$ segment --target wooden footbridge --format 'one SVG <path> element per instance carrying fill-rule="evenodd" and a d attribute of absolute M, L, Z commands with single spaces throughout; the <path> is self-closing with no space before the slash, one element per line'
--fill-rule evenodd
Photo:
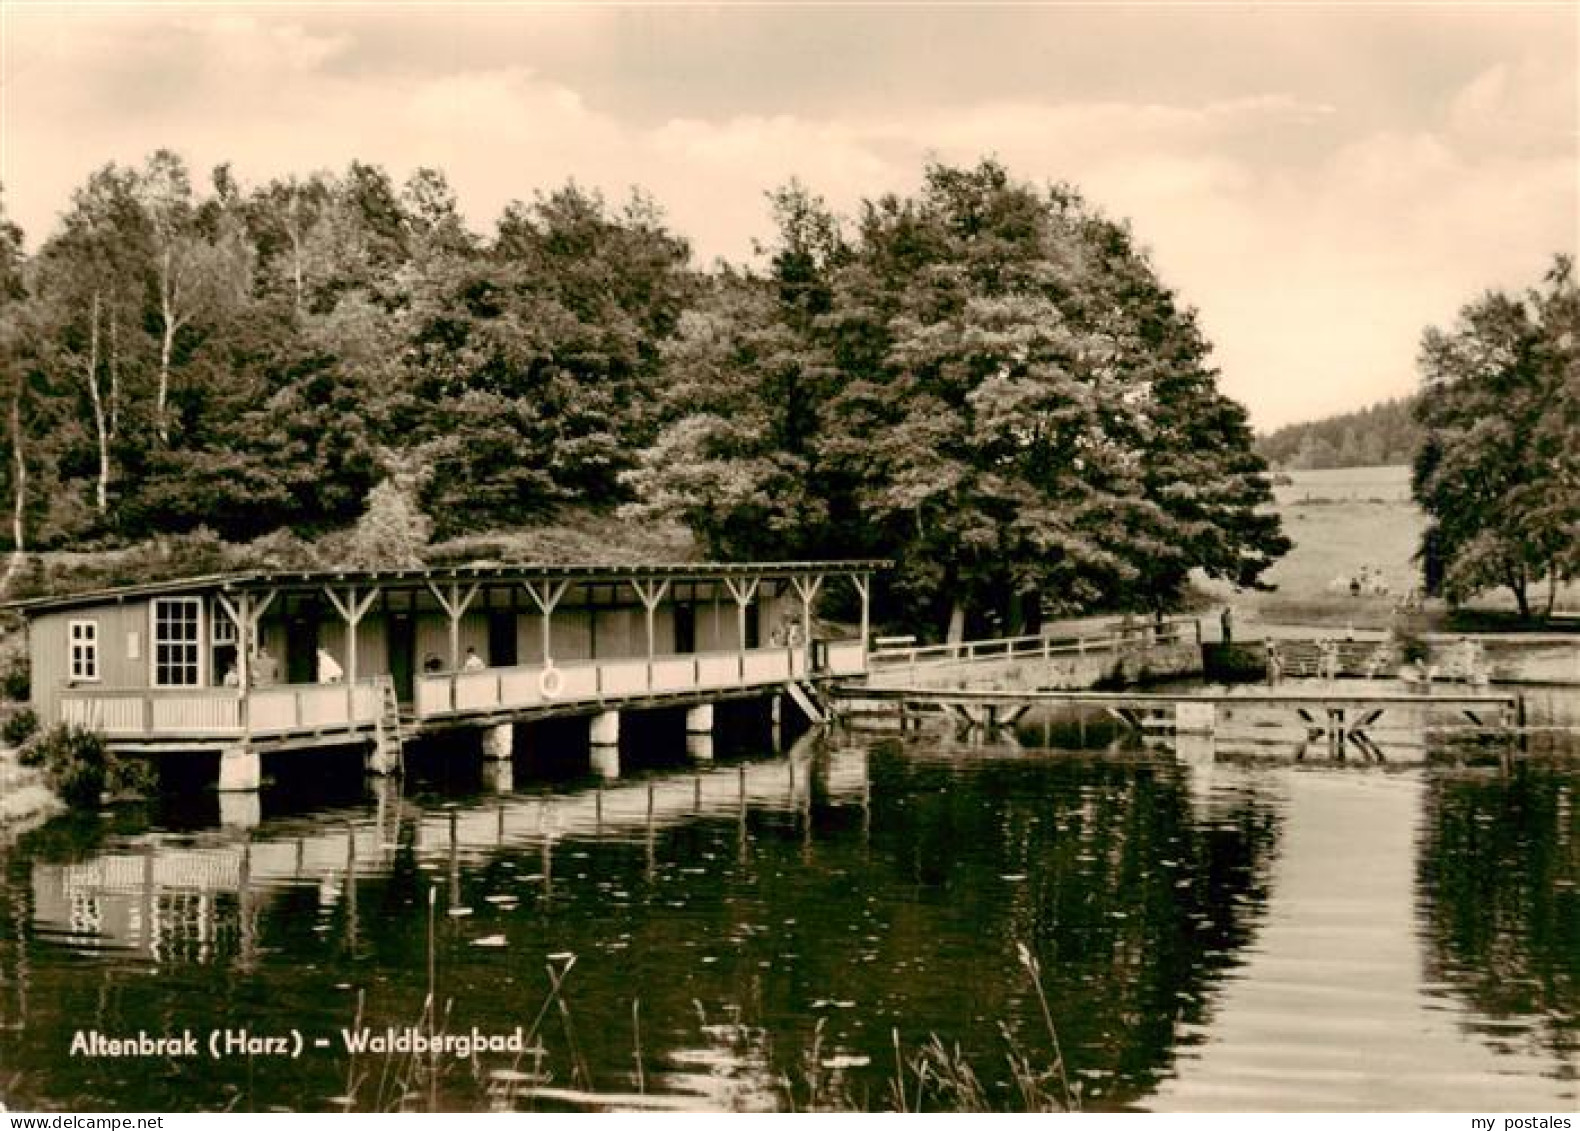
<path fill-rule="evenodd" d="M 1455 691 L 1414 693 L 1375 687 L 1349 692 L 1330 687 L 1260 688 L 1185 693 L 1071 690 L 951 689 L 841 685 L 837 692 L 844 716 L 857 719 L 879 716 L 897 719 L 902 732 L 930 718 L 943 718 L 959 726 L 989 730 L 1012 726 L 1034 707 L 1063 706 L 1098 708 L 1140 732 L 1170 730 L 1179 733 L 1214 733 L 1222 712 L 1251 709 L 1289 716 L 1306 731 L 1306 741 L 1325 740 L 1339 754 L 1352 744 L 1368 756 L 1382 756 L 1368 733 L 1388 711 L 1449 713 L 1462 717 L 1468 726 L 1486 729 L 1516 726 L 1520 701 L 1512 694 Z"/>

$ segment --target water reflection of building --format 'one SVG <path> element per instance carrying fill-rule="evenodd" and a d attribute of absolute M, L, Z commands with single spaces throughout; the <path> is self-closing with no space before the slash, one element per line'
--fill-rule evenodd
<path fill-rule="evenodd" d="M 207 877 L 195 876 L 179 886 L 164 886 L 152 879 L 153 868 L 144 868 L 142 878 L 136 877 L 137 858 L 104 859 L 89 865 L 35 867 L 32 890 L 34 923 L 68 944 L 93 947 L 110 946 L 140 951 L 158 962 L 207 962 L 237 952 L 242 926 L 234 884 L 227 890 L 216 890 Z M 223 870 L 224 864 L 216 859 L 216 867 Z"/>
<path fill-rule="evenodd" d="M 563 794 L 506 795 L 466 805 L 426 810 L 401 803 L 395 781 L 387 782 L 372 816 L 294 833 L 287 827 L 252 838 L 197 845 L 153 843 L 100 853 L 73 864 L 33 863 L 31 874 L 34 931 L 73 946 L 119 948 L 139 952 L 157 962 L 206 962 L 253 953 L 259 907 L 286 888 L 312 887 L 321 911 L 353 898 L 357 878 L 388 873 L 403 843 L 422 857 L 441 860 L 452 872 L 461 860 L 476 860 L 506 846 L 540 845 L 550 874 L 555 844 L 570 839 L 647 833 L 704 815 L 757 809 L 806 810 L 813 796 L 847 800 L 865 796 L 866 753 L 857 747 L 831 751 L 814 760 L 807 746 L 782 759 L 721 767 Z"/>

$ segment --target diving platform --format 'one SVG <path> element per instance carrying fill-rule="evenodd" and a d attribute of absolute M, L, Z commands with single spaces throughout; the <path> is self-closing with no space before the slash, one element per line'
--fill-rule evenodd
<path fill-rule="evenodd" d="M 958 726 L 988 730 L 1011 727 L 1034 707 L 1097 707 L 1137 731 L 1171 730 L 1177 733 L 1214 733 L 1221 718 L 1231 711 L 1255 710 L 1284 715 L 1305 731 L 1307 741 L 1325 739 L 1341 753 L 1351 743 L 1370 756 L 1378 753 L 1368 734 L 1388 712 L 1455 714 L 1471 728 L 1503 729 L 1515 726 L 1521 710 L 1516 694 L 1427 690 L 1397 691 L 1372 685 L 1353 691 L 1335 689 L 1332 685 L 1183 692 L 1067 690 L 947 689 L 915 687 L 872 687 L 840 684 L 833 691 L 834 700 L 845 717 L 871 718 L 876 710 L 897 721 L 902 732 L 930 716 L 941 717 Z"/>

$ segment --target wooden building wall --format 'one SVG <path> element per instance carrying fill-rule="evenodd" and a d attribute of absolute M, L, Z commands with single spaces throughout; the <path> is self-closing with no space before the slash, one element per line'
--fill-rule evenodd
<path fill-rule="evenodd" d="M 98 625 L 99 680 L 80 682 L 77 686 L 93 688 L 145 688 L 151 684 L 151 663 L 149 655 L 150 605 L 144 600 L 43 613 L 29 621 L 28 633 L 31 668 L 31 703 L 40 720 L 46 724 L 57 722 L 60 693 L 71 685 L 69 624 L 74 621 L 88 621 Z"/>

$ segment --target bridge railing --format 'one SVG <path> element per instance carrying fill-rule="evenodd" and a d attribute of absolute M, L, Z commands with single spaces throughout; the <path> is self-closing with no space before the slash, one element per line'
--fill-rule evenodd
<path fill-rule="evenodd" d="M 1099 654 L 1116 654 L 1128 647 L 1198 642 L 1198 627 L 1195 619 L 1170 619 L 1159 624 L 1154 621 L 1116 622 L 1107 632 L 1071 637 L 1042 634 L 1002 638 L 990 638 L 935 645 L 878 647 L 868 654 L 868 665 L 874 670 L 891 670 L 896 668 L 989 663 L 1015 659 L 1051 659 L 1056 656 Z"/>

